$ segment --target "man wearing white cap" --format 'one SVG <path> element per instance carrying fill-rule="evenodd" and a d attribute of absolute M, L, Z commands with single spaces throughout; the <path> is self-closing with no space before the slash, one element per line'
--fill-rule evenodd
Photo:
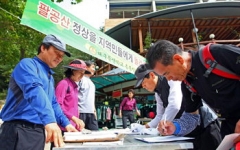
<path fill-rule="evenodd" d="M 16 66 L 11 74 L 6 102 L 1 112 L 0 117 L 4 122 L 1 127 L 0 132 L 0 149 L 7 150 L 22 150 L 26 149 L 43 150 L 44 148 L 45 142 L 53 141 L 56 147 L 62 147 L 64 144 L 60 128 L 59 129 L 58 124 L 66 128 L 67 131 L 77 131 L 70 123 L 69 121 L 63 113 L 59 105 L 56 100 L 54 86 L 54 80 L 52 76 L 53 72 L 51 68 L 55 68 L 63 60 L 64 54 L 70 57 L 70 53 L 66 50 L 66 45 L 57 37 L 53 35 L 46 35 L 38 49 L 38 55 L 33 58 L 26 58 L 21 60 Z M 45 129 L 47 131 L 47 135 L 45 138 Z"/>

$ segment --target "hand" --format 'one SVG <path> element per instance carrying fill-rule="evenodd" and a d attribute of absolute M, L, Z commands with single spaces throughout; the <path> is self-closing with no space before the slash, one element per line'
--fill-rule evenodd
<path fill-rule="evenodd" d="M 138 116 L 141 116 L 140 112 L 137 110 L 136 112 Z"/>
<path fill-rule="evenodd" d="M 172 122 L 168 121 L 160 121 L 157 128 L 158 128 L 158 132 L 159 131 L 161 135 L 171 135 L 175 132 L 176 128 L 174 124 Z"/>
<path fill-rule="evenodd" d="M 58 125 L 56 124 L 58 123 L 51 123 L 46 125 L 45 124 L 45 129 L 47 132 L 46 142 L 54 142 L 54 146 L 57 147 L 63 147 L 64 145 L 62 134 L 60 129 Z"/>
<path fill-rule="evenodd" d="M 122 118 L 122 113 L 119 113 L 119 118 Z"/>
<path fill-rule="evenodd" d="M 76 125 L 76 129 L 80 131 L 85 127 L 85 123 L 80 119 L 74 116 L 73 115 L 72 120 Z"/>
<path fill-rule="evenodd" d="M 236 123 L 235 132 L 236 133 L 240 133 L 240 120 Z M 240 141 L 240 136 L 238 136 L 235 140 L 234 138 L 234 143 L 236 143 Z"/>
<path fill-rule="evenodd" d="M 78 132 L 78 130 L 71 124 L 68 125 L 64 128 L 68 131 L 66 132 Z"/>
<path fill-rule="evenodd" d="M 141 129 L 142 131 L 145 127 L 145 126 L 138 123 L 133 123 L 129 126 L 131 127 L 131 131 L 134 132 L 141 132 Z"/>
<path fill-rule="evenodd" d="M 95 110 L 94 114 L 96 121 L 97 119 L 97 115 Z"/>
<path fill-rule="evenodd" d="M 145 128 L 141 130 L 140 133 L 140 134 L 144 135 L 148 134 L 146 135 L 159 135 L 160 134 L 158 130 L 155 128 Z"/>

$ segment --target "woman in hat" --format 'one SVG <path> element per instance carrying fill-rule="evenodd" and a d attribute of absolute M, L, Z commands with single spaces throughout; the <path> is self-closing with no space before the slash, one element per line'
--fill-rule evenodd
<path fill-rule="evenodd" d="M 87 71 L 87 70 L 85 62 L 79 59 L 74 59 L 76 60 L 71 61 L 69 65 L 67 66 L 63 66 L 68 69 L 65 72 L 65 74 L 66 78 L 65 78 L 58 83 L 56 89 L 56 94 L 57 100 L 61 107 L 64 113 L 70 121 L 73 126 L 78 130 L 81 131 L 85 126 L 84 122 L 80 119 L 79 120 L 78 101 L 78 86 L 79 82 L 82 78 L 85 73 L 91 73 Z M 65 132 L 64 128 L 61 128 L 63 132 L 64 130 Z"/>

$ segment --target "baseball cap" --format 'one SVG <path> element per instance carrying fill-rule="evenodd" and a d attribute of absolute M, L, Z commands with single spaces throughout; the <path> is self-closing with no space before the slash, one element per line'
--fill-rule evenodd
<path fill-rule="evenodd" d="M 59 37 L 58 37 L 54 35 L 50 34 L 46 36 L 45 37 L 42 42 L 43 43 L 50 44 L 59 50 L 62 51 L 69 57 L 71 56 L 70 52 L 66 50 L 66 44 L 61 41 Z"/>
<path fill-rule="evenodd" d="M 87 67 L 84 61 L 79 59 L 74 59 L 76 60 L 71 61 L 68 66 L 63 66 L 63 67 L 75 70 L 85 70 L 85 74 L 90 74 L 90 73 L 87 69 Z"/>
<path fill-rule="evenodd" d="M 93 65 L 97 66 L 96 65 L 93 61 L 89 60 L 85 61 L 86 64 L 89 68 L 89 66 Z"/>
<path fill-rule="evenodd" d="M 137 80 L 136 85 L 135 83 L 135 88 L 140 86 L 146 75 L 150 73 L 150 72 L 154 72 L 153 71 L 150 66 L 149 64 L 142 64 L 136 69 L 135 74 L 135 76 Z"/>

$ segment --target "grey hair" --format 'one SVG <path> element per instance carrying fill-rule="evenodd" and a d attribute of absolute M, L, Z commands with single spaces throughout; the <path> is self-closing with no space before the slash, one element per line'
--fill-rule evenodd
<path fill-rule="evenodd" d="M 158 41 L 153 44 L 155 45 L 152 45 L 146 55 L 146 58 L 151 68 L 154 68 L 156 64 L 156 62 L 159 62 L 164 65 L 167 66 L 172 64 L 173 59 L 172 59 L 175 54 L 182 54 L 182 51 L 178 46 L 171 42 L 167 40 L 158 40 Z"/>

